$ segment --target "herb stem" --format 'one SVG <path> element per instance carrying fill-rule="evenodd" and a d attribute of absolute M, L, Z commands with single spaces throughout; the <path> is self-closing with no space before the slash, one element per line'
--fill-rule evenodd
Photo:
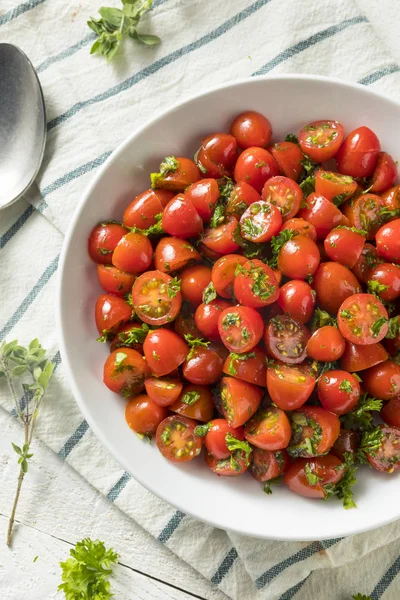
<path fill-rule="evenodd" d="M 16 511 L 25 474 L 21 466 L 19 473 L 17 487 L 13 505 L 8 527 L 7 536 L 7 540 L 6 542 L 8 547 L 11 547 L 13 528 L 15 520 Z M 27 439 L 27 427 L 25 424 L 25 439 Z"/>

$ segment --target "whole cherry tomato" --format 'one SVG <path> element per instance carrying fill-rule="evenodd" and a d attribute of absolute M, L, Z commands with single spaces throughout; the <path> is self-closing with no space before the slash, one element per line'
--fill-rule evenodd
<path fill-rule="evenodd" d="M 299 146 L 295 143 L 289 141 L 277 142 L 272 146 L 268 147 L 268 150 L 277 162 L 279 170 L 281 174 L 292 179 L 297 182 L 298 182 L 303 171 L 303 166 L 302 161 L 304 160 L 304 156 Z"/>
<path fill-rule="evenodd" d="M 196 310 L 195 315 L 195 322 L 198 329 L 203 336 L 212 341 L 219 341 L 220 337 L 218 327 L 219 318 L 222 312 L 228 308 L 232 307 L 231 303 L 218 298 L 206 304 L 205 303 L 201 303 Z"/>
<path fill-rule="evenodd" d="M 397 219 L 382 226 L 376 233 L 376 244 L 379 256 L 390 262 L 400 263 L 400 219 Z"/>
<path fill-rule="evenodd" d="M 143 347 L 144 353 L 147 363 L 153 374 L 159 377 L 170 373 L 185 361 L 189 348 L 187 344 L 182 338 L 172 331 L 160 328 L 149 332 L 144 342 Z"/>
<path fill-rule="evenodd" d="M 316 299 L 318 306 L 332 314 L 336 314 L 342 303 L 348 297 L 361 292 L 362 290 L 358 281 L 351 271 L 344 266 L 336 262 L 321 263 L 314 275 L 312 285 L 316 293 Z"/>
<path fill-rule="evenodd" d="M 220 195 L 218 184 L 215 179 L 210 178 L 198 181 L 185 190 L 185 196 L 192 204 L 201 218 L 208 223 L 211 218 Z"/>
<path fill-rule="evenodd" d="M 317 233 L 315 228 L 312 224 L 305 220 L 301 218 L 291 218 L 283 223 L 282 230 L 288 229 L 295 232 L 308 237 L 315 242 L 317 241 Z"/>
<path fill-rule="evenodd" d="M 151 435 L 155 434 L 158 426 L 168 415 L 168 410 L 152 401 L 146 394 L 141 394 L 131 399 L 126 406 L 125 413 L 125 418 L 130 428 L 134 430 L 136 433 L 144 435 L 148 434 Z"/>
<path fill-rule="evenodd" d="M 95 263 L 112 265 L 112 255 L 119 241 L 126 235 L 127 231 L 121 224 L 106 221 L 96 226 L 91 233 L 88 242 L 88 251 L 90 257 Z"/>
<path fill-rule="evenodd" d="M 386 401 L 400 396 L 400 366 L 392 360 L 387 360 L 374 366 L 363 372 L 362 379 L 363 388 L 371 395 Z"/>
<path fill-rule="evenodd" d="M 236 182 L 245 181 L 253 187 L 257 192 L 261 192 L 266 181 L 271 177 L 279 174 L 279 168 L 277 162 L 269 152 L 263 148 L 255 147 L 251 147 L 243 151 L 238 158 L 236 164 L 234 172 L 234 178 Z"/>
<path fill-rule="evenodd" d="M 294 279 L 305 279 L 314 274 L 318 267 L 320 262 L 320 254 L 317 245 L 309 237 L 302 235 L 297 235 L 286 242 L 281 249 L 278 256 L 278 269 L 287 277 Z"/>
<path fill-rule="evenodd" d="M 180 286 L 182 297 L 183 299 L 188 301 L 194 306 L 199 306 L 202 302 L 202 297 L 204 289 L 208 286 L 211 281 L 211 269 L 203 264 L 187 267 L 182 272 L 181 270 L 180 277 L 181 282 Z"/>
<path fill-rule="evenodd" d="M 153 252 L 152 246 L 148 238 L 143 234 L 135 232 L 130 232 L 121 238 L 114 251 L 112 257 L 112 264 L 122 271 L 129 273 L 141 273 L 147 270 L 152 262 Z"/>
<path fill-rule="evenodd" d="M 266 147 L 270 140 L 272 133 L 271 123 L 265 116 L 255 111 L 247 111 L 237 116 L 233 121 L 230 128 L 231 134 L 235 137 L 240 148 L 246 149 L 253 146 Z"/>
<path fill-rule="evenodd" d="M 353 372 L 362 371 L 383 362 L 388 358 L 388 354 L 384 347 L 380 343 L 364 346 L 354 344 L 346 340 L 345 350 L 341 358 L 341 368 L 349 372 Z"/>
<path fill-rule="evenodd" d="M 166 190 L 158 190 L 148 189 L 143 192 L 134 198 L 124 211 L 123 222 L 126 227 L 137 227 L 140 229 L 146 229 L 153 225 L 157 222 L 156 216 L 161 214 L 165 206 L 174 196 L 173 192 Z"/>
<path fill-rule="evenodd" d="M 360 397 L 360 385 L 354 375 L 345 371 L 337 370 L 332 370 L 324 373 L 318 381 L 318 396 L 322 406 L 331 412 L 339 416 L 347 413 L 355 407 Z"/>
<path fill-rule="evenodd" d="M 267 380 L 266 380 L 268 392 L 272 401 L 281 409 L 287 411 L 294 410 L 301 407 L 308 400 L 312 393 L 316 384 L 316 377 L 307 365 L 287 365 L 282 363 L 278 363 L 267 369 Z"/>
<path fill-rule="evenodd" d="M 288 282 L 281 287 L 279 297 L 277 301 L 282 310 L 298 323 L 305 323 L 311 319 L 315 306 L 315 293 L 309 284 L 302 280 L 297 280 L 295 279 Z"/>
<path fill-rule="evenodd" d="M 372 184 L 371 191 L 375 193 L 380 193 L 391 188 L 394 184 L 398 175 L 397 166 L 392 157 L 387 152 L 379 152 L 378 154 L 377 163 L 372 178 Z"/>
<path fill-rule="evenodd" d="M 237 154 L 237 140 L 231 135 L 223 133 L 215 133 L 202 140 L 201 146 L 197 154 L 196 161 L 201 171 L 205 177 L 219 178 L 225 176 L 230 176 L 231 170 L 236 162 Z"/>
<path fill-rule="evenodd" d="M 157 244 L 154 255 L 154 265 L 157 270 L 168 273 L 179 270 L 191 263 L 200 261 L 201 257 L 195 248 L 185 240 L 172 237 L 163 237 Z"/>

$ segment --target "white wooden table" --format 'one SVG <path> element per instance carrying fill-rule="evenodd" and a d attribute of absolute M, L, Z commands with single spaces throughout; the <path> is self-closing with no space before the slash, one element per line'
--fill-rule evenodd
<path fill-rule="evenodd" d="M 116 599 L 123 600 L 188 600 L 195 598 L 214 600 L 227 600 L 227 596 L 219 590 L 147 533 L 95 490 L 69 466 L 38 440 L 34 441 L 33 449 L 34 457 L 24 482 L 17 515 L 17 521 L 12 549 L 7 548 L 5 542 L 6 532 L 18 474 L 16 455 L 10 442 L 20 444 L 22 440 L 22 430 L 19 424 L 0 408 L 0 600 L 61 600 L 64 596 L 56 591 L 61 580 L 59 562 L 66 559 L 73 544 L 85 537 L 103 540 L 107 547 L 113 547 L 120 556 L 112 583 Z"/>

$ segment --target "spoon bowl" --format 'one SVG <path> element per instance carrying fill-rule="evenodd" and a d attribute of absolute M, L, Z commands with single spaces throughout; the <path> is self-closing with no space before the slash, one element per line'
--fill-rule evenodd
<path fill-rule="evenodd" d="M 33 66 L 25 54 L 16 46 L 6 43 L 0 43 L 0 100 L 1 104 L 0 119 L 0 209 L 8 206 L 22 196 L 34 181 L 42 162 L 46 139 L 46 114 L 43 94 L 38 77 Z"/>

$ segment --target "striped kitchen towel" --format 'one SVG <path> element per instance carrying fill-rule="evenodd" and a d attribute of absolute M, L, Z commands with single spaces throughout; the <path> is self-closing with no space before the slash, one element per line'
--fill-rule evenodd
<path fill-rule="evenodd" d="M 93 37 L 85 23 L 89 16 L 95 16 L 100 3 L 93 0 L 26 0 L 0 0 L 0 40 L 17 44 L 28 54 L 38 71 L 46 96 L 48 115 L 48 141 L 43 167 L 27 197 L 0 213 L 0 340 L 17 338 L 26 343 L 36 335 L 50 352 L 56 371 L 38 424 L 37 435 L 112 502 L 235 600 L 279 600 L 302 599 L 348 600 L 354 592 L 364 592 L 374 599 L 397 600 L 400 596 L 400 523 L 394 523 L 371 533 L 313 543 L 290 543 L 256 540 L 209 527 L 168 506 L 134 481 L 106 452 L 83 419 L 71 395 L 57 347 L 54 320 L 55 275 L 64 234 L 85 187 L 97 169 L 128 133 L 168 105 L 217 83 L 259 74 L 290 72 L 329 75 L 373 86 L 400 101 L 400 65 L 367 15 L 378 0 L 232 0 L 223 3 L 210 0 L 155 0 L 152 13 L 142 27 L 161 36 L 161 46 L 146 48 L 127 42 L 124 53 L 109 67 L 102 58 L 88 56 Z M 4 387 L 0 388 L 2 408 L 13 411 Z M 395 12 L 397 0 L 387 0 L 379 5 Z M 115 0 L 103 3 L 117 5 Z"/>

